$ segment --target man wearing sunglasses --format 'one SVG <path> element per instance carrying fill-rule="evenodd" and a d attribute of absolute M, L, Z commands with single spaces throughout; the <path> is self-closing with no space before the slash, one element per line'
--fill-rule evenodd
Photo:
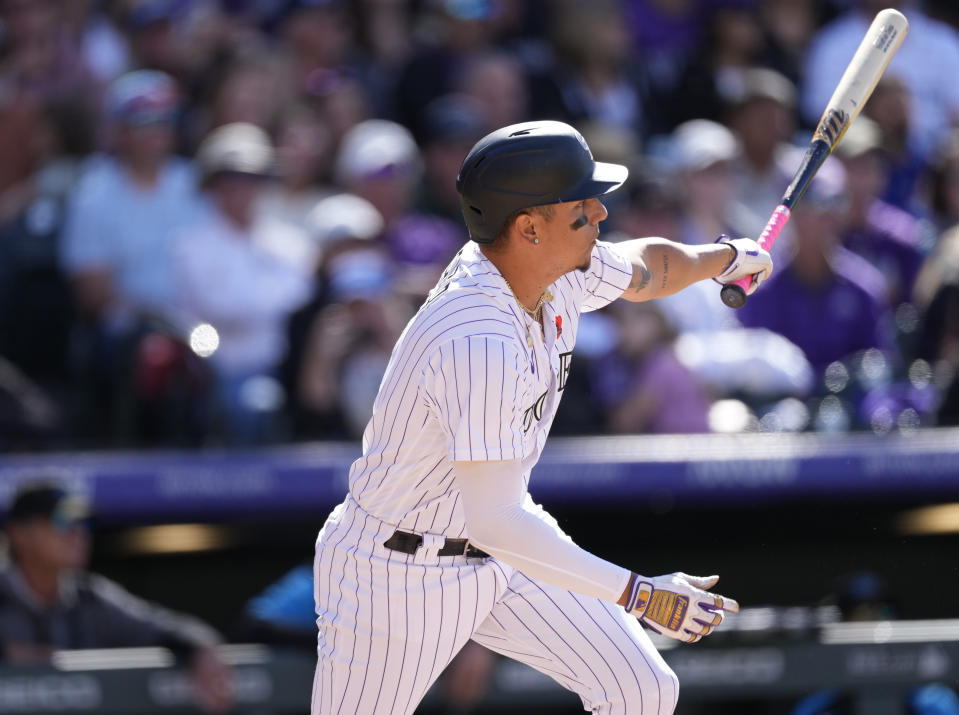
<path fill-rule="evenodd" d="M 23 483 L 12 498 L 5 525 L 9 548 L 9 560 L 0 571 L 0 658 L 8 665 L 34 665 L 48 662 L 55 650 L 102 648 L 163 646 L 189 659 L 198 703 L 208 712 L 222 712 L 229 706 L 228 671 L 213 648 L 222 640 L 212 628 L 192 616 L 176 613 L 133 595 L 118 584 L 86 570 L 90 551 L 90 505 L 86 499 L 56 483 L 38 480 Z"/>

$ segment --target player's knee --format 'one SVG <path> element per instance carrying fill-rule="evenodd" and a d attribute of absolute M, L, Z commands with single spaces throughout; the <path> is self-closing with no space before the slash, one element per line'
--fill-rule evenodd
<path fill-rule="evenodd" d="M 632 681 L 631 692 L 626 692 L 625 705 L 625 712 L 629 715 L 636 713 L 663 715 L 672 715 L 678 702 L 679 688 L 678 677 L 664 662 L 641 662 L 635 669 L 635 677 Z"/>
<path fill-rule="evenodd" d="M 678 678 L 672 670 L 667 666 L 661 678 L 665 686 L 661 688 L 663 695 L 660 710 L 664 715 L 672 715 L 678 703 L 679 691 L 679 682 Z"/>

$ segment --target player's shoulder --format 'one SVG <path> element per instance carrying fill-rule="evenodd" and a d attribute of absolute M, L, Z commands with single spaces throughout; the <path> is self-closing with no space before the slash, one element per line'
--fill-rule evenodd
<path fill-rule="evenodd" d="M 475 243 L 467 242 L 448 265 L 418 313 L 417 318 L 421 321 L 447 317 L 456 313 L 468 313 L 474 320 L 477 315 L 509 313 L 508 305 L 509 291 L 495 266 L 484 256 Z"/>
<path fill-rule="evenodd" d="M 517 340 L 520 318 L 511 294 L 494 266 L 476 250 L 471 250 L 468 243 L 446 270 L 438 283 L 412 320 L 405 334 L 405 342 L 412 345 L 428 342 L 435 350 L 446 343 L 483 339 L 511 343 Z"/>
<path fill-rule="evenodd" d="M 446 289 L 434 296 L 423 305 L 411 323 L 413 330 L 441 330 L 446 339 L 482 335 L 508 337 L 514 333 L 514 315 L 507 304 L 497 296 L 478 286 L 453 282 Z"/>
<path fill-rule="evenodd" d="M 620 234 L 612 234 L 609 240 L 598 240 L 592 252 L 593 258 L 597 262 L 596 267 L 603 270 L 608 269 L 619 272 L 631 274 L 631 263 L 624 253 L 620 243 L 626 240 L 627 236 Z"/>

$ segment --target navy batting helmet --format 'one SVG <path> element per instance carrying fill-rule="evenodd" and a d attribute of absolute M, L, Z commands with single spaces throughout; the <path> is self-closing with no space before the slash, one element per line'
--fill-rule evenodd
<path fill-rule="evenodd" d="M 510 216 L 521 209 L 557 203 L 582 200 L 609 193 L 623 184 L 629 172 L 625 166 L 594 161 L 592 154 L 580 133 L 565 123 L 554 121 L 534 121 L 508 126 L 488 134 L 473 147 L 464 160 L 457 179 L 457 190 L 461 199 L 462 211 L 471 239 L 484 245 L 493 242 Z"/>

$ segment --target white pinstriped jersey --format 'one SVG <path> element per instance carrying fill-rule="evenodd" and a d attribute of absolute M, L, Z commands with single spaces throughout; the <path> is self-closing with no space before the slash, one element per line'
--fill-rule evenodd
<path fill-rule="evenodd" d="M 601 308 L 621 296 L 632 278 L 631 264 L 610 243 L 598 241 L 588 270 L 567 273 L 548 288 L 554 299 L 543 306 L 544 333 L 518 305 L 500 273 L 473 242 L 468 242 L 452 261 L 422 307 L 406 327 L 394 349 L 374 404 L 373 415 L 363 435 L 363 456 L 353 464 L 350 474 L 350 494 L 366 512 L 403 530 L 465 538 L 466 528 L 452 471 L 452 460 L 523 460 L 526 483 L 543 447 L 566 381 L 580 313 Z"/>

